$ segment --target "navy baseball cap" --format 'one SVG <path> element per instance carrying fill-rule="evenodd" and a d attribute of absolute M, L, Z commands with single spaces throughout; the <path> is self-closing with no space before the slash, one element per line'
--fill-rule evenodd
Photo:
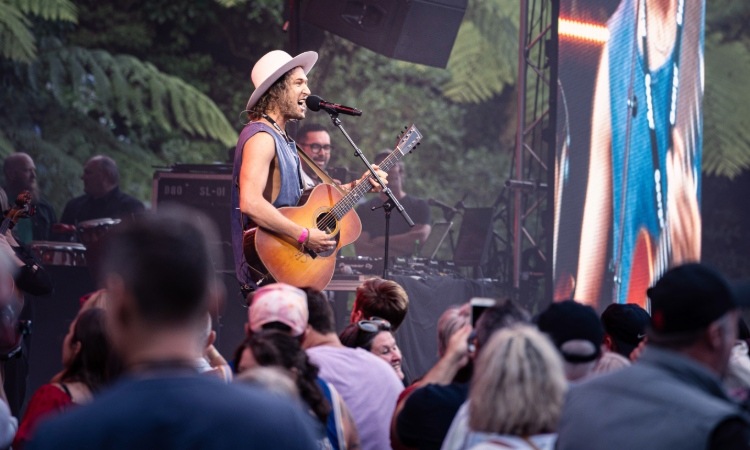
<path fill-rule="evenodd" d="M 553 303 L 543 312 L 539 315 L 536 321 L 538 329 L 548 334 L 566 361 L 574 363 L 582 363 L 596 360 L 601 355 L 601 346 L 604 335 L 604 329 L 597 313 L 592 307 L 570 300 Z M 591 343 L 591 351 L 586 354 L 572 353 L 563 349 L 564 344 L 572 341 L 585 341 Z"/>
<path fill-rule="evenodd" d="M 621 304 L 613 303 L 608 306 L 601 315 L 601 320 L 605 331 L 614 342 L 618 353 L 627 356 L 638 346 L 645 336 L 645 331 L 650 322 L 650 317 L 647 311 L 635 304 Z"/>
<path fill-rule="evenodd" d="M 750 296 L 740 294 L 719 271 L 702 263 L 690 263 L 671 268 L 646 292 L 651 301 L 651 328 L 658 333 L 681 333 L 701 330 L 731 310 L 750 305 Z"/>

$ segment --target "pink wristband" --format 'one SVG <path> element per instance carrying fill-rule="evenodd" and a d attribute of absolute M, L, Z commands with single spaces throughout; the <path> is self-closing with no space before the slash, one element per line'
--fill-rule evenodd
<path fill-rule="evenodd" d="M 306 228 L 304 228 L 301 234 L 298 239 L 298 243 L 300 244 L 304 244 L 307 240 L 309 234 L 309 230 Z"/>

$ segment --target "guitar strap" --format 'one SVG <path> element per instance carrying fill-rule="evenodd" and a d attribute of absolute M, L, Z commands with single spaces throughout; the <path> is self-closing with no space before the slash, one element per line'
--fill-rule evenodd
<path fill-rule="evenodd" d="M 298 153 L 302 161 L 303 161 L 309 166 L 322 182 L 332 185 L 343 195 L 346 195 L 346 193 L 341 186 L 337 183 L 321 168 L 303 151 L 297 146 Z"/>

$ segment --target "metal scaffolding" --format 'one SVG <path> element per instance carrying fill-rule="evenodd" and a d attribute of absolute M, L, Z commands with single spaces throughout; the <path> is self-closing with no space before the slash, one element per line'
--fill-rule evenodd
<path fill-rule="evenodd" d="M 552 288 L 552 241 L 555 131 L 557 84 L 550 80 L 557 80 L 557 20 L 559 9 L 559 0 L 520 0 L 517 99 L 518 104 L 516 141 L 510 179 L 505 184 L 510 191 L 509 210 L 510 217 L 509 238 L 512 261 L 510 279 L 513 289 L 525 304 L 532 304 L 538 307 L 551 300 Z"/>

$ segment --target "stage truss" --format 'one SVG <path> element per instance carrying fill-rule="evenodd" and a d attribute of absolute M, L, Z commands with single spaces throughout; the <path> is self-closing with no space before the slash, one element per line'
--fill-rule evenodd
<path fill-rule="evenodd" d="M 508 238 L 511 252 L 508 278 L 519 300 L 537 310 L 541 309 L 551 300 L 552 288 L 552 235 L 554 191 L 556 108 L 557 84 L 550 80 L 557 80 L 557 20 L 559 9 L 558 0 L 521 0 L 520 5 L 517 95 L 518 104 L 516 140 L 510 178 L 505 184 L 509 191 L 508 202 L 509 223 Z"/>

